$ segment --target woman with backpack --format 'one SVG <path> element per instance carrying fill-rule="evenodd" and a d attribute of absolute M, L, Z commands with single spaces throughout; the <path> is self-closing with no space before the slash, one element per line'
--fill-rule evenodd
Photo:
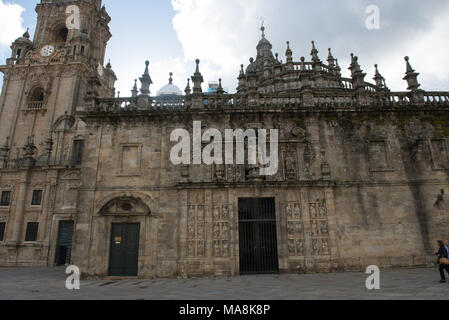
<path fill-rule="evenodd" d="M 446 249 L 446 247 L 443 241 L 439 239 L 438 243 L 439 247 L 439 251 L 435 254 L 439 257 L 438 258 L 439 269 L 441 277 L 440 283 L 446 283 L 446 278 L 444 273 L 444 269 L 449 275 L 449 265 L 442 264 L 441 261 L 443 258 L 447 260 L 448 258 L 448 253 Z"/>

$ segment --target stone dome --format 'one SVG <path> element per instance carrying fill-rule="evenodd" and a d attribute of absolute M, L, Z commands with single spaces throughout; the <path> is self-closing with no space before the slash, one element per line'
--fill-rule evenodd
<path fill-rule="evenodd" d="M 169 83 L 161 88 L 157 93 L 157 96 L 179 96 L 183 95 L 183 92 L 177 86 L 173 84 L 173 80 L 172 77 L 173 73 L 170 73 L 170 76 Z"/>

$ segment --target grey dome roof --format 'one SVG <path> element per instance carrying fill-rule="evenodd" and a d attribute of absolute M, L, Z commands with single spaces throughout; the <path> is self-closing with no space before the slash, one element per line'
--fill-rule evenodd
<path fill-rule="evenodd" d="M 157 96 L 167 96 L 171 95 L 172 96 L 174 95 L 179 96 L 183 95 L 183 92 L 177 86 L 173 84 L 173 80 L 172 77 L 173 73 L 170 73 L 170 75 L 169 84 L 168 84 L 164 86 L 157 92 Z"/>

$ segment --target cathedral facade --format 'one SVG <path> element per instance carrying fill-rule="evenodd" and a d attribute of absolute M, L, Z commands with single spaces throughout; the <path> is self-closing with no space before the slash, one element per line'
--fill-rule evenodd
<path fill-rule="evenodd" d="M 233 276 L 243 274 L 324 272 L 365 269 L 369 264 L 381 267 L 429 265 L 435 262 L 434 249 L 437 239 L 449 239 L 449 92 L 421 91 L 417 73 L 406 56 L 404 67 L 408 91 L 391 92 L 376 65 L 373 83 L 368 82 L 356 56 L 352 55 L 350 79 L 342 77 L 340 68 L 330 49 L 324 62 L 313 42 L 310 62 L 303 57 L 296 62 L 288 42 L 284 62 L 275 54 L 263 28 L 255 59 L 251 58 L 248 67 L 241 66 L 236 93 L 227 95 L 220 80 L 214 92 L 203 93 L 200 60 L 183 93 L 171 80 L 154 97 L 149 93 L 152 82 L 148 62 L 138 85 L 137 80 L 129 97 L 116 97 L 114 86 L 116 78 L 110 63 L 104 66 L 105 49 L 111 36 L 108 25 L 111 19 L 99 0 L 79 1 L 43 0 L 37 5 L 38 21 L 33 41 L 28 32 L 11 44 L 12 55 L 0 69 L 4 76 L 0 105 L 0 266 L 49 266 L 69 264 L 77 265 L 85 277 L 148 277 Z M 194 137 L 195 123 L 201 123 L 200 129 L 235 130 L 278 132 L 278 170 L 273 175 L 260 175 L 263 162 L 248 163 L 174 164 L 171 155 L 175 144 L 171 133 L 180 128 Z M 80 29 L 67 29 L 67 5 L 78 5 L 81 16 Z M 207 147 L 204 137 L 199 142 L 200 149 Z"/>

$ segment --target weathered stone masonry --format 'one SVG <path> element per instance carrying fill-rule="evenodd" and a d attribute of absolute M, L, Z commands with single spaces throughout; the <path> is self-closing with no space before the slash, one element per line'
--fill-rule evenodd
<path fill-rule="evenodd" d="M 38 21 L 34 42 L 27 33 L 12 45 L 12 57 L 0 69 L 5 76 L 0 103 L 0 138 L 4 144 L 0 151 L 0 192 L 10 192 L 10 202 L 0 205 L 0 223 L 5 223 L 5 234 L 0 244 L 0 266 L 55 265 L 66 254 L 69 262 L 78 265 L 85 276 L 102 277 L 111 275 L 112 251 L 131 240 L 113 234 L 114 226 L 140 224 L 136 240 L 137 276 L 144 277 L 219 276 L 240 274 L 241 242 L 244 236 L 239 231 L 239 198 L 275 198 L 276 242 L 280 272 L 300 272 L 360 270 L 373 263 L 382 267 L 422 265 L 434 262 L 433 250 L 437 239 L 449 239 L 449 156 L 448 152 L 449 120 L 449 92 L 430 92 L 419 89 L 418 76 L 406 58 L 407 92 L 390 92 L 376 65 L 374 84 L 366 82 L 357 57 L 352 55 L 351 78 L 343 78 L 338 63 L 329 49 L 327 63 L 321 62 L 316 45 L 312 43 L 311 62 L 294 62 L 289 43 L 284 64 L 275 56 L 263 28 L 256 59 L 251 59 L 247 69 L 241 68 L 236 94 L 225 94 L 220 81 L 216 92 L 205 94 L 200 87 L 203 81 L 199 61 L 183 96 L 174 85 L 172 77 L 156 97 L 150 96 L 149 63 L 142 77 L 140 95 L 136 82 L 130 98 L 115 98 L 114 85 L 116 78 L 110 64 L 103 68 L 105 47 L 110 36 L 108 25 L 110 19 L 100 1 L 54 1 L 41 1 L 37 7 Z M 257 166 L 233 165 L 173 165 L 170 161 L 170 132 L 181 128 L 192 132 L 193 121 L 201 121 L 204 128 L 229 129 L 279 129 L 279 171 L 275 176 L 261 177 Z M 49 21 L 64 21 L 66 4 L 83 5 L 84 30 L 71 30 L 61 40 L 61 24 Z M 60 221 L 73 222 L 72 245 L 61 244 Z M 42 55 L 41 48 L 52 45 L 55 51 L 49 56 Z M 35 239 L 28 224 L 38 222 L 38 231 Z"/>

